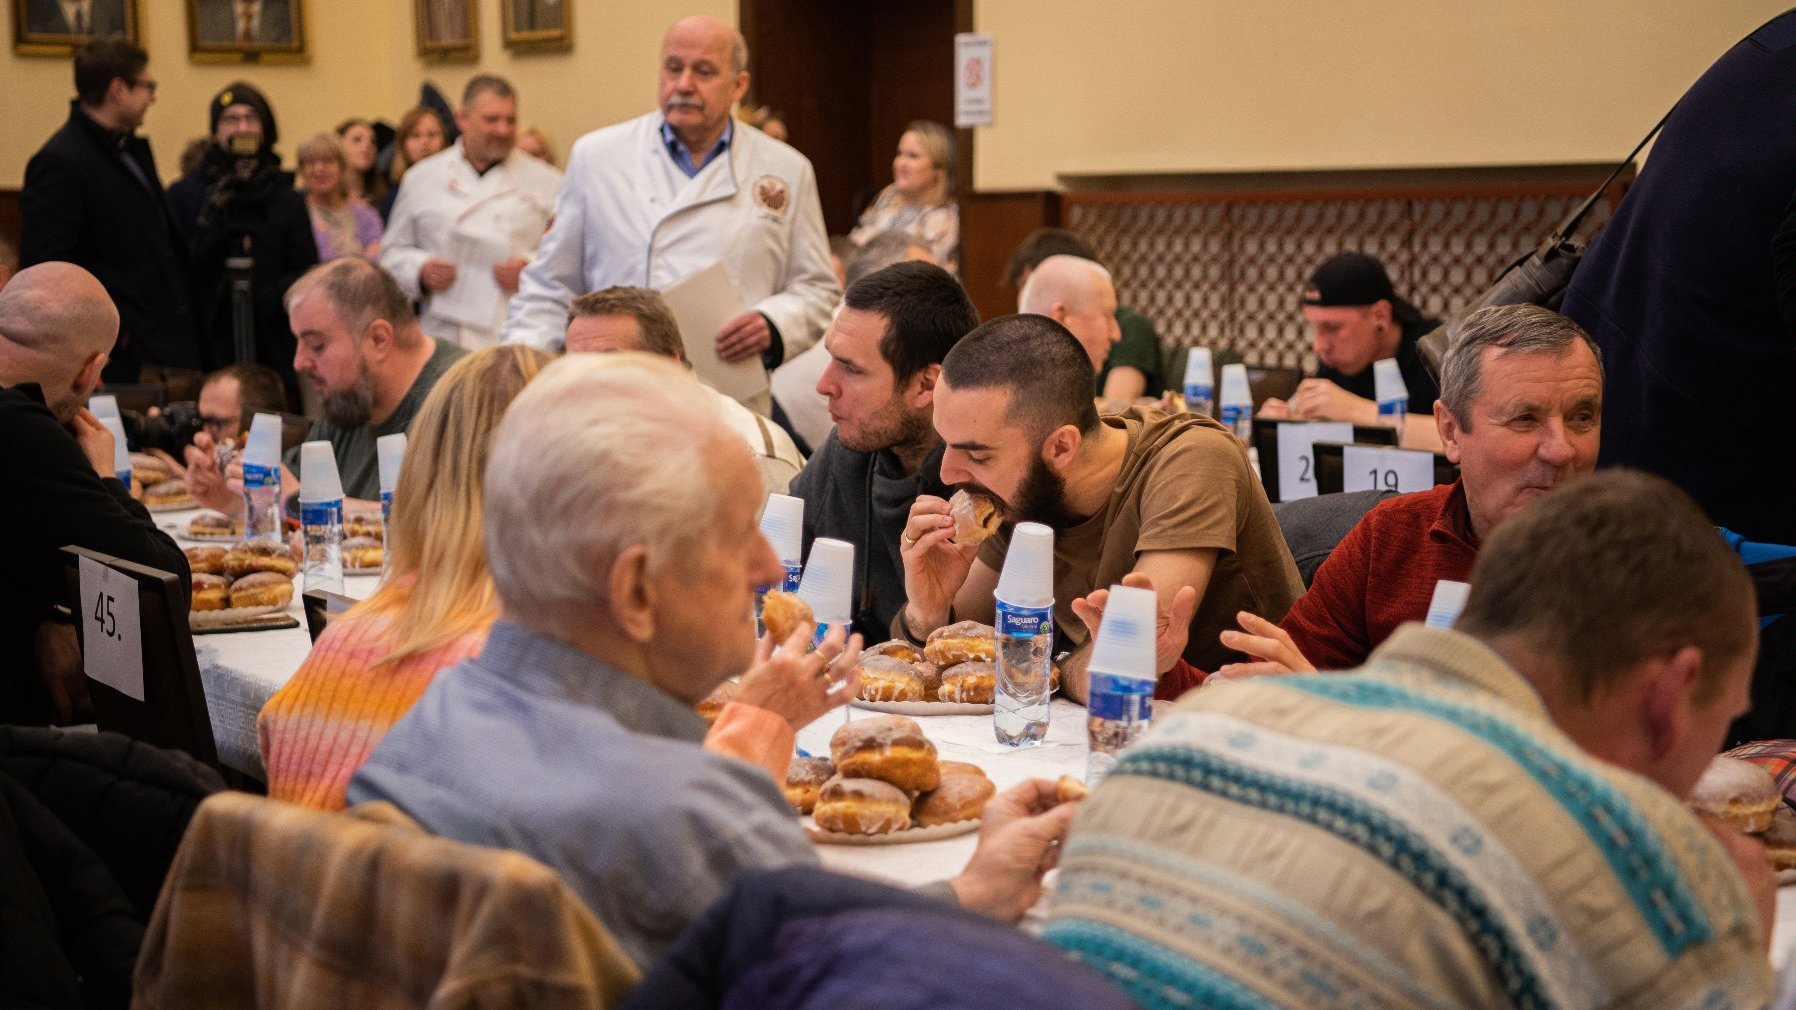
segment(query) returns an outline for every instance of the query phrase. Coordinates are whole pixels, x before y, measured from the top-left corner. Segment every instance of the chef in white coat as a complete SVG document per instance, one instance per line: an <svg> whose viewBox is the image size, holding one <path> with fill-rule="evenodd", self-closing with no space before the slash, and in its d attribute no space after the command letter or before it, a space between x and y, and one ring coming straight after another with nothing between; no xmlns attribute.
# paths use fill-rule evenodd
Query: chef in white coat
<svg viewBox="0 0 1796 1010"><path fill-rule="evenodd" d="M519 274L542 240L562 178L559 170L515 148L517 99L509 83L494 75L478 75L468 82L455 118L461 134L456 144L410 167L405 176L382 242L380 262L411 298L424 300L420 324L428 335L474 350L497 343L510 297L518 290Z"/></svg>
<svg viewBox="0 0 1796 1010"><path fill-rule="evenodd" d="M661 290L720 261L743 305L715 336L716 353L728 362L759 355L770 369L814 344L841 294L832 268L812 165L797 151L732 118L730 110L748 86L746 47L739 32L711 17L691 17L674 24L662 45L658 111L584 135L573 147L549 232L523 276L504 328L504 339L552 349L561 346L571 301L582 292L623 285Z"/></svg>

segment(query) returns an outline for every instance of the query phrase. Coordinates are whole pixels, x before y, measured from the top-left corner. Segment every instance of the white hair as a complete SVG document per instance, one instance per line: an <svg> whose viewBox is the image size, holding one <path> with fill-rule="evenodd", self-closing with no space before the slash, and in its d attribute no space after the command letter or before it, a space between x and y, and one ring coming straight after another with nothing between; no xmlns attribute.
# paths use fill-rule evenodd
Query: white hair
<svg viewBox="0 0 1796 1010"><path fill-rule="evenodd" d="M609 596L609 574L618 556L631 546L646 545L651 569L696 553L695 545L713 530L719 498L712 486L705 450L717 439L742 441L727 429L696 378L673 361L638 352L569 355L549 365L515 399L495 433L485 477L485 540L490 570L505 610L552 620L571 613L587 612Z"/></svg>
<svg viewBox="0 0 1796 1010"><path fill-rule="evenodd" d="M1098 262L1076 256L1061 254L1045 258L1031 271L1018 297L1018 312L1051 315L1052 306L1058 302L1072 308L1082 307L1095 298L1099 282L1115 286L1110 272Z"/></svg>

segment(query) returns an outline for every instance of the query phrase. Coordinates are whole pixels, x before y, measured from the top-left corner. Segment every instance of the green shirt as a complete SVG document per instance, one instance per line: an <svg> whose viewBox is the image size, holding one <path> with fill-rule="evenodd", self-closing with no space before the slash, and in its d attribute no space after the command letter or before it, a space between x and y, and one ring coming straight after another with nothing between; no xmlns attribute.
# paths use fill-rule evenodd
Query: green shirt
<svg viewBox="0 0 1796 1010"><path fill-rule="evenodd" d="M391 415L380 424L348 429L338 429L323 418L314 421L307 435L307 441L328 441L332 444L342 484L346 497L377 501L379 494L377 439L382 436L406 431L436 383L451 364L466 354L464 349L447 341L435 340L435 350ZM285 454L284 461L290 471L300 478L300 448L296 446Z"/></svg>
<svg viewBox="0 0 1796 1010"><path fill-rule="evenodd" d="M1097 379L1097 393L1101 395L1111 369L1121 366L1130 366L1142 372L1146 380L1144 396L1156 396L1163 391L1161 384L1162 351L1154 324L1144 316L1126 307L1120 307L1115 311L1121 334L1119 342L1113 346Z"/></svg>

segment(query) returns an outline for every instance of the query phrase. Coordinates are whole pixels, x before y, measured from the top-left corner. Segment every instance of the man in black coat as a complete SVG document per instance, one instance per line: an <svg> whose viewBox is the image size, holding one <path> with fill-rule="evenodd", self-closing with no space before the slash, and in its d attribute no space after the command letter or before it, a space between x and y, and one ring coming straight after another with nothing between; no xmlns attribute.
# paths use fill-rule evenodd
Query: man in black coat
<svg viewBox="0 0 1796 1010"><path fill-rule="evenodd" d="M283 301L288 288L319 260L307 205L272 149L279 136L271 106L255 87L238 81L220 91L208 105L213 142L198 166L171 186L168 194L179 226L185 235L199 285L201 314L211 338L211 360L216 366L239 360L234 341L231 276L225 262L246 252L253 261L251 286L254 339L253 359L279 371L291 395L298 389L293 364L295 345Z"/></svg>
<svg viewBox="0 0 1796 1010"><path fill-rule="evenodd" d="M74 61L77 94L67 121L29 161L20 198L22 221L20 261L24 267L53 260L77 263L100 280L121 316L118 339L104 376L109 381L136 382L142 365L157 364L199 369L206 365L185 245L177 230L148 141L135 134L155 98L156 82L148 72L147 54L136 45L117 37L101 39L79 50Z"/></svg>

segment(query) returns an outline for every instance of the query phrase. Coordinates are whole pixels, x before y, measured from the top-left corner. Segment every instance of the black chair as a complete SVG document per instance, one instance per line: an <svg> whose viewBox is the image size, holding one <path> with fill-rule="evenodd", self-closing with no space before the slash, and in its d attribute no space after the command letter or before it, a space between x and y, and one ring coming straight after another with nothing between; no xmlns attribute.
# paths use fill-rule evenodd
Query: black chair
<svg viewBox="0 0 1796 1010"><path fill-rule="evenodd" d="M1350 443L1319 441L1314 444L1317 488L1319 494L1341 493L1345 488L1344 450ZM1419 450L1382 447L1382 451L1424 454L1432 456L1434 485L1451 483L1459 478L1459 468L1442 453ZM1396 486L1381 479L1374 487L1381 490L1397 490Z"/></svg>
<svg viewBox="0 0 1796 1010"><path fill-rule="evenodd" d="M310 638L315 643L331 620L345 612L357 602L353 598L323 590L308 590L302 594L302 603Z"/></svg>
<svg viewBox="0 0 1796 1010"><path fill-rule="evenodd" d="M1279 442L1280 428L1289 425L1311 425L1328 422L1281 418L1253 418L1253 443L1257 451L1262 484L1271 502L1284 501L1284 490L1281 485ZM1398 431L1391 426L1353 424L1352 429L1353 443L1392 446L1398 445ZM1313 473L1313 457L1307 472Z"/></svg>
<svg viewBox="0 0 1796 1010"><path fill-rule="evenodd" d="M1273 512L1306 589L1312 585L1316 572L1351 529L1377 504L1396 492L1381 490L1372 490L1319 495L1273 505Z"/></svg>

